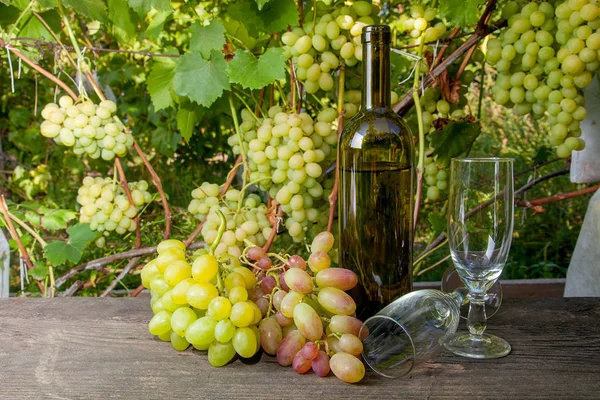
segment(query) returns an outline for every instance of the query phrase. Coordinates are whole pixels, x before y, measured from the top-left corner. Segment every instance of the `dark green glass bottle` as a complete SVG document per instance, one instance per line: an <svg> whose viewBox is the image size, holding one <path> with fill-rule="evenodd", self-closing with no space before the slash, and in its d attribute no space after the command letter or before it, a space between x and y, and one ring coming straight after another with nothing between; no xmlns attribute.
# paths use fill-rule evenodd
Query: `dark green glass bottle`
<svg viewBox="0 0 600 400"><path fill-rule="evenodd" d="M364 319L374 314L397 297L412 290L413 201L413 177L414 143L409 127L391 108L390 65L390 28L386 25L365 26L362 35L363 57L363 86L360 112L344 127L338 147L339 173L339 189L338 196L339 208L340 256L341 266L356 271L360 283L350 292L357 304L357 317Z"/></svg>

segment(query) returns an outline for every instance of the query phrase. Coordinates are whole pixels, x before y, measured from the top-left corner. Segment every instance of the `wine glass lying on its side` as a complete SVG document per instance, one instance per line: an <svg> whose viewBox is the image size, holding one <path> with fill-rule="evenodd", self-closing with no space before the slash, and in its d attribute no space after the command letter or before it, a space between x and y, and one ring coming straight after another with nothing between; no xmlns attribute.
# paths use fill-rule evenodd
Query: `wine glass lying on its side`
<svg viewBox="0 0 600 400"><path fill-rule="evenodd" d="M460 291L448 294L432 289L425 289L412 292L397 299L383 309L379 313L365 321L358 336L363 338L363 359L371 369L383 376L391 378L401 377L409 373L418 363L432 359L441 351L443 343L453 337L457 329L460 318L460 307L463 301L463 296Z"/></svg>

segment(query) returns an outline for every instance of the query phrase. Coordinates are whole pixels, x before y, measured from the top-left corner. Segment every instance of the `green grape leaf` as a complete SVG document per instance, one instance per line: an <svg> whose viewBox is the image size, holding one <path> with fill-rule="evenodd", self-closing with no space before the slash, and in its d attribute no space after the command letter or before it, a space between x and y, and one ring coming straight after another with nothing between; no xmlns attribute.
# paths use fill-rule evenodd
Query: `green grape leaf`
<svg viewBox="0 0 600 400"><path fill-rule="evenodd" d="M7 27L15 22L18 18L20 14L19 9L13 6L7 5L0 5L0 26Z"/></svg>
<svg viewBox="0 0 600 400"><path fill-rule="evenodd" d="M84 250L98 235L98 233L91 230L88 224L79 223L67 229L67 233L69 234L69 238L67 242L55 240L47 244L44 249L47 261L51 263L54 266L62 265L67 261L75 263L81 259Z"/></svg>
<svg viewBox="0 0 600 400"><path fill-rule="evenodd" d="M447 222L446 218L442 215L438 213L432 212L430 212L427 217L432 229L436 234L444 232L446 228L446 222Z"/></svg>
<svg viewBox="0 0 600 400"><path fill-rule="evenodd" d="M227 12L232 19L238 21L246 26L248 33L252 36L257 36L259 32L264 31L264 24L258 13L258 7L254 2L248 1L236 1L228 7Z"/></svg>
<svg viewBox="0 0 600 400"><path fill-rule="evenodd" d="M82 251L93 241L98 237L98 233L90 229L90 225L86 223L78 223L66 229L69 236L69 244Z"/></svg>
<svg viewBox="0 0 600 400"><path fill-rule="evenodd" d="M230 35L236 38L244 44L247 49L251 50L257 45L257 40L251 36L249 34L248 30L245 25L238 21L234 20L228 20L223 23L226 29L228 35Z"/></svg>
<svg viewBox="0 0 600 400"><path fill-rule="evenodd" d="M26 248L32 243L33 239L33 238L30 234L26 233L19 237L22 245ZM19 250L17 242L13 239L9 239L9 246L14 250Z"/></svg>
<svg viewBox="0 0 600 400"><path fill-rule="evenodd" d="M28 271L29 276L34 278L35 279L40 281L45 279L45 278L48 274L48 267L46 263L42 262L35 262L35 267L31 270Z"/></svg>
<svg viewBox="0 0 600 400"><path fill-rule="evenodd" d="M267 3L271 0L255 0L259 10L263 10L262 9L266 3Z"/></svg>
<svg viewBox="0 0 600 400"><path fill-rule="evenodd" d="M437 157L437 162L444 166L449 165L451 159L458 156L463 153L468 149L481 133L481 127L479 123L472 123L465 121L460 121L456 122L450 122L446 127L431 134L431 144Z"/></svg>
<svg viewBox="0 0 600 400"><path fill-rule="evenodd" d="M106 22L107 12L105 2L101 0L61 0L64 5L91 19L100 21L101 22Z"/></svg>
<svg viewBox="0 0 600 400"><path fill-rule="evenodd" d="M48 230L53 231L66 228L69 221L74 219L78 214L70 210L60 209L52 210L41 218L41 226Z"/></svg>
<svg viewBox="0 0 600 400"><path fill-rule="evenodd" d="M33 17L28 20L27 24L23 27L19 33L20 36L25 37L30 37L38 39L42 39L51 42L55 42L54 38L37 18ZM41 17L46 21L53 31L60 31L61 27L60 17L56 11L51 10L40 14Z"/></svg>
<svg viewBox="0 0 600 400"><path fill-rule="evenodd" d="M551 159L555 154L553 150L546 146L541 146L537 151L533 159L533 163L536 164L540 164L547 161Z"/></svg>
<svg viewBox="0 0 600 400"><path fill-rule="evenodd" d="M272 33L284 30L289 26L296 26L298 23L298 15L297 6L294 0L280 0L267 2L261 10L254 0L237 1L228 7L227 12L231 18L244 24L247 28L250 35L255 36L262 32Z"/></svg>
<svg viewBox="0 0 600 400"><path fill-rule="evenodd" d="M177 122L177 127L180 132L182 137L187 141L192 137L193 131L195 127L198 122L200 114L198 110L190 104L188 105L182 104L179 108L176 116Z"/></svg>
<svg viewBox="0 0 600 400"><path fill-rule="evenodd" d="M268 3L262 10L260 15L264 22L267 32L271 33L286 30L288 26L294 26L298 25L299 19L298 11L296 1L292 0L277 0Z"/></svg>
<svg viewBox="0 0 600 400"><path fill-rule="evenodd" d="M176 93L181 96L186 96L197 103L208 108L215 100L221 96L224 90L230 90L229 81L226 70L227 64L223 56L219 51L212 50L210 60L206 60L199 54L188 53L184 55L179 59L179 63L175 70L175 74L173 84Z"/></svg>
<svg viewBox="0 0 600 400"><path fill-rule="evenodd" d="M175 72L175 67L178 65L174 59L170 58L157 57L154 60L149 74L147 80L148 91L150 95L155 111L167 108L173 105L173 100L171 94L172 83Z"/></svg>
<svg viewBox="0 0 600 400"><path fill-rule="evenodd" d="M167 11L171 12L172 10L170 3L170 0L128 0L129 5L139 16L143 17L153 8L159 11Z"/></svg>
<svg viewBox="0 0 600 400"><path fill-rule="evenodd" d="M475 24L479 18L479 6L487 1L485 0L441 0L438 4L438 9L440 16L446 18L451 25L464 27Z"/></svg>
<svg viewBox="0 0 600 400"><path fill-rule="evenodd" d="M66 242L55 240L46 245L44 249L45 251L46 260L54 266L64 265L66 261L70 261L74 263L78 262L81 259L82 253L80 250Z"/></svg>
<svg viewBox="0 0 600 400"><path fill-rule="evenodd" d="M211 50L221 50L226 42L225 35L225 27L218 20L212 20L209 25L203 26L197 22L192 25L190 29L191 33L190 46L190 51L200 53L207 60L211 55Z"/></svg>
<svg viewBox="0 0 600 400"><path fill-rule="evenodd" d="M181 136L179 132L172 132L161 127L158 127L152 134L151 139L151 143L154 148L160 153L168 157L173 157L174 154L181 139Z"/></svg>
<svg viewBox="0 0 600 400"><path fill-rule="evenodd" d="M113 24L113 29L116 36L124 42L136 35L136 24L135 17L131 12L127 0L108 0L108 18Z"/></svg>
<svg viewBox="0 0 600 400"><path fill-rule="evenodd" d="M259 89L272 83L276 80L285 79L285 58L283 48L269 48L264 54L257 58L251 53L247 51L238 51L235 56L229 63L227 67L231 82L238 83L245 88L254 89Z"/></svg>
<svg viewBox="0 0 600 400"><path fill-rule="evenodd" d="M43 8L48 9L50 9L55 8L58 4L58 0L38 0L39 5Z"/></svg>
<svg viewBox="0 0 600 400"><path fill-rule="evenodd" d="M169 10L170 11L160 11L155 14L152 18L145 32L146 37L150 39L156 39L161 32L165 23L171 15L173 11Z"/></svg>
<svg viewBox="0 0 600 400"><path fill-rule="evenodd" d="M8 2L13 4L11 5L14 6L18 8L19 10L23 10L29 5L30 1L26 0L13 0Z"/></svg>

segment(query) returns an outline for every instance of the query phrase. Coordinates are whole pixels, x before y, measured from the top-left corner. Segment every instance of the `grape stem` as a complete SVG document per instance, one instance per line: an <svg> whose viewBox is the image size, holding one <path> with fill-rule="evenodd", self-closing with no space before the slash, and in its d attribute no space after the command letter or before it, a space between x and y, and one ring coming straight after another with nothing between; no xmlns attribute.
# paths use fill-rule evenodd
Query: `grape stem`
<svg viewBox="0 0 600 400"><path fill-rule="evenodd" d="M8 214L10 218L24 229L30 234L39 242L43 249L47 244L47 243L35 230L30 227L24 222L8 211Z"/></svg>
<svg viewBox="0 0 600 400"><path fill-rule="evenodd" d="M247 177L249 170L247 158L246 151L244 147L242 135L240 129L239 122L237 116L237 112L233 103L231 95L229 95L228 98L231 112L235 130L239 143L240 150L240 154L242 158L242 163L244 167L244 171L242 175L243 179L242 187L246 187ZM241 206L242 202L239 200L238 205L237 213L241 210Z"/></svg>
<svg viewBox="0 0 600 400"><path fill-rule="evenodd" d="M338 115L337 138L338 144L343 130L344 117L345 115L344 104L345 76L345 64L341 62L338 79L338 90L337 109ZM338 149L335 164L335 169L334 184L332 188L332 191L328 198L329 202L329 211L327 231L331 233L333 228L333 223L335 216L336 207L338 198L339 172L339 162L340 154L338 145Z"/></svg>
<svg viewBox="0 0 600 400"><path fill-rule="evenodd" d="M20 256L26 264L29 270L35 269L34 266L28 253L22 243L20 237L15 228L10 217L7 204L4 195L0 195L0 210L4 216L5 220L5 223L8 228L12 238L16 242L20 252ZM36 283L41 292L45 295L46 293L44 287L40 281L36 280ZM53 297L55 289L54 285L51 285L51 296Z"/></svg>
<svg viewBox="0 0 600 400"><path fill-rule="evenodd" d="M271 293L267 296L269 296L269 304L266 316L269 317L273 312L273 299L274 295L277 291L282 290L277 286L273 288ZM279 285L279 282L278 277L275 277L277 285Z"/></svg>
<svg viewBox="0 0 600 400"><path fill-rule="evenodd" d="M216 238L215 239L210 248L210 254L213 255L215 251L221 240L223 234L226 228L227 221L226 220L225 216L221 210L216 210L216 213L219 218L220 224L218 229Z"/></svg>
<svg viewBox="0 0 600 400"><path fill-rule="evenodd" d="M151 165L148 160L146 156L139 146L135 140L134 141L133 145L137 154L139 155L150 174L151 174L152 180L159 193L164 211L165 219L165 232L163 236L164 241L170 237L171 227L171 222L172 216L165 193L163 189L162 184L160 179Z"/></svg>
<svg viewBox="0 0 600 400"><path fill-rule="evenodd" d="M129 201L131 207L135 208L135 204L132 197L131 191L128 184L121 162L118 156L115 156L114 161L115 167L119 174L119 178L120 184L126 194ZM136 249L141 247L141 241L140 222L139 213L137 213L134 220L136 227L135 236L136 234L135 247Z"/></svg>
<svg viewBox="0 0 600 400"><path fill-rule="evenodd" d="M543 212L544 210L541 205L566 199L572 198L591 193L593 193L600 189L600 185L594 185L586 188L571 192L567 193L560 193L547 197L529 201L525 200L519 200L516 202L516 206L521 207L533 208L536 213Z"/></svg>
<svg viewBox="0 0 600 400"><path fill-rule="evenodd" d="M424 48L424 31L420 38L420 45L417 54L420 57L416 66L412 93L417 115L419 138L419 150L417 168L417 188L413 221L413 235L415 234L416 230L420 206L420 201L422 196L423 182L423 175L425 151L425 136L421 104L418 90L420 80L422 59Z"/></svg>
<svg viewBox="0 0 600 400"><path fill-rule="evenodd" d="M269 236L264 246L263 245L263 250L267 253L276 237L279 225L279 221L283 216L283 211L280 206L276 204L276 211L277 209L275 216L276 217L274 221L271 225L271 231ZM276 203L276 202L274 200L272 201Z"/></svg>

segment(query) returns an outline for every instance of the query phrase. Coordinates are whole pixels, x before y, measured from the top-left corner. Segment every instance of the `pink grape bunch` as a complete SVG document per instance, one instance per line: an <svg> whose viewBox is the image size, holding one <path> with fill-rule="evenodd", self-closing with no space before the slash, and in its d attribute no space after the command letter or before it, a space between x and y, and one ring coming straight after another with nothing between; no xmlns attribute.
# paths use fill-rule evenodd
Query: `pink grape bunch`
<svg viewBox="0 0 600 400"><path fill-rule="evenodd" d="M364 377L365 369L359 357L362 351L362 343L358 336L362 322L354 317L356 306L355 301L345 292L357 285L358 277L354 272L343 268L332 268L329 253L334 245L334 236L328 232L322 232L314 238L311 247L311 254L307 261L297 255L291 256L282 263L273 264L272 260L261 248L253 247L246 254L250 261L258 270L263 270L258 275L260 287L253 295L267 306L266 316L259 324L261 347L268 354L276 356L278 363L283 366L292 366L295 371L302 374L312 369L314 373L322 377L328 375L331 370L340 380L351 383L358 382Z"/></svg>

